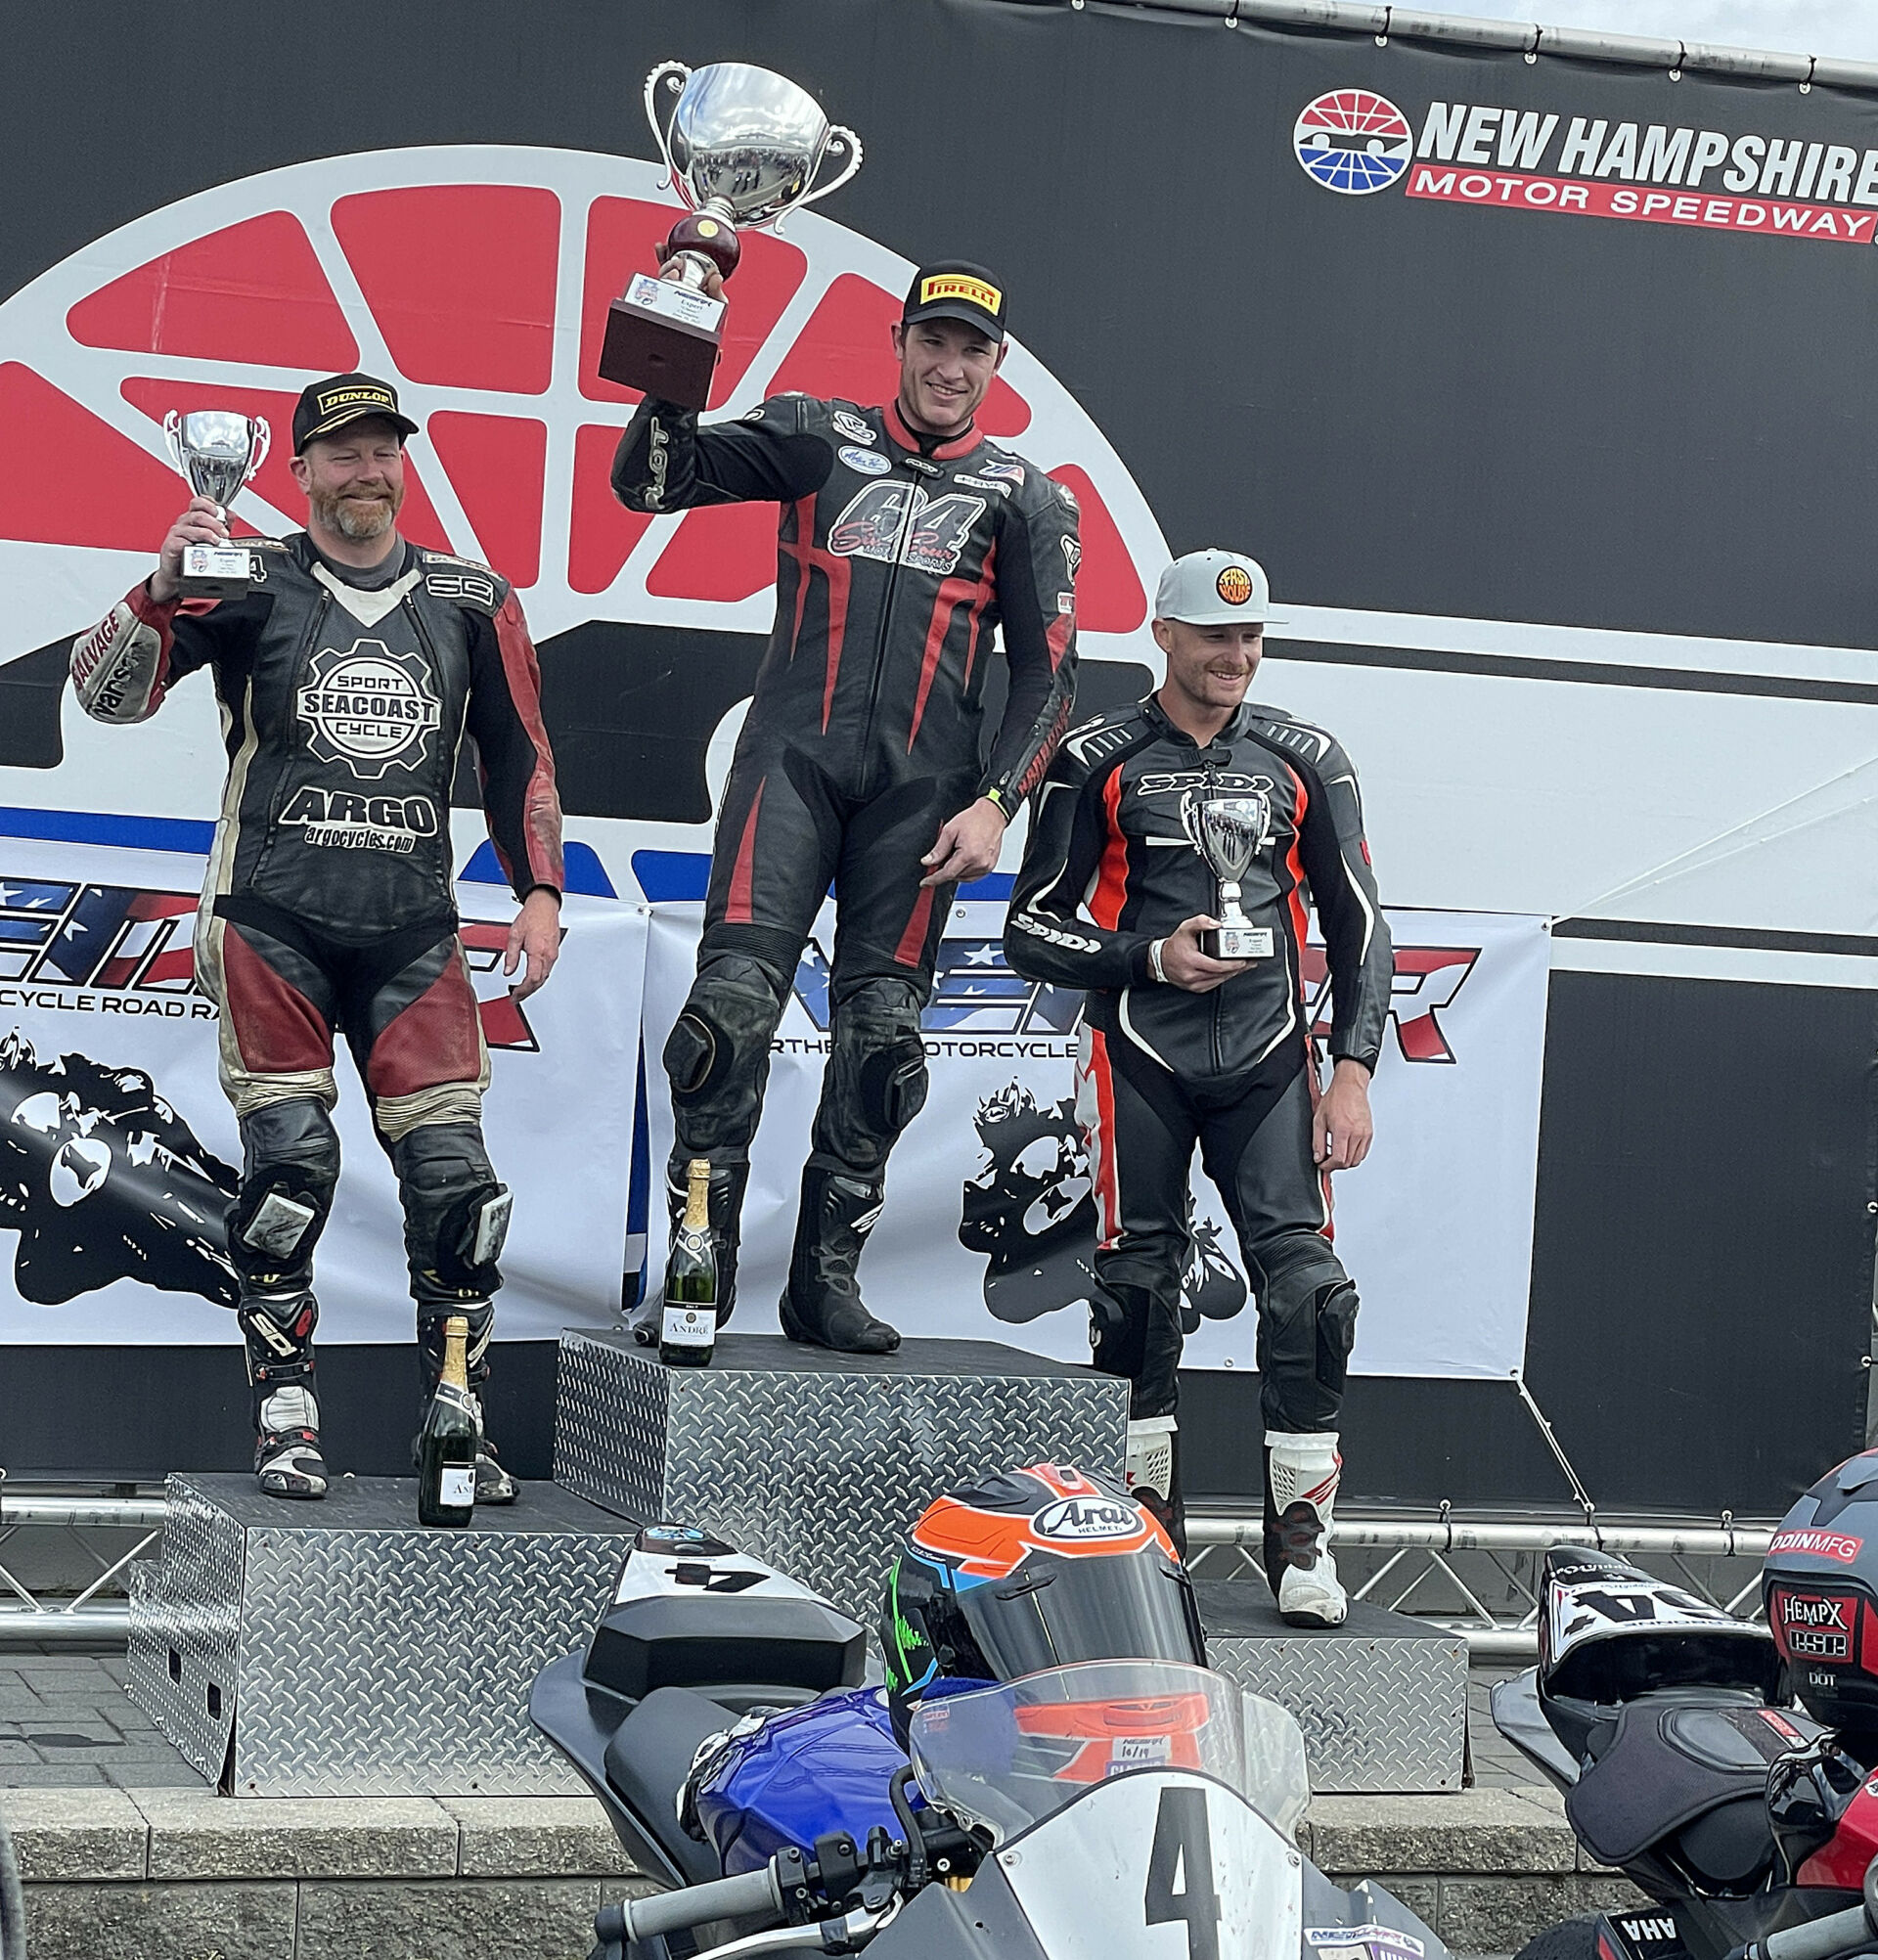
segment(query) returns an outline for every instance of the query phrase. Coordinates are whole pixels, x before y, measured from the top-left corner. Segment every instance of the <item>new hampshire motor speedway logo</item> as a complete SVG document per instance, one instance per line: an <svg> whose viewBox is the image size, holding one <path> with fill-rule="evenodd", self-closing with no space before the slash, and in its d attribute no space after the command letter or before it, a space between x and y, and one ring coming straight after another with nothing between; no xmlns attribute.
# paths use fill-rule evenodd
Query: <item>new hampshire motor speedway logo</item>
<svg viewBox="0 0 1878 1960"><path fill-rule="evenodd" d="M1427 103L1418 128L1394 101L1353 86L1320 94L1305 105L1293 128L1293 153L1314 183L1342 196L1371 196L1401 184L1407 198L1532 213L1574 214L1727 232L1867 245L1878 239L1878 147L1862 148L1766 129L1746 132L1572 114L1569 107L1525 109L1440 100Z"/></svg>

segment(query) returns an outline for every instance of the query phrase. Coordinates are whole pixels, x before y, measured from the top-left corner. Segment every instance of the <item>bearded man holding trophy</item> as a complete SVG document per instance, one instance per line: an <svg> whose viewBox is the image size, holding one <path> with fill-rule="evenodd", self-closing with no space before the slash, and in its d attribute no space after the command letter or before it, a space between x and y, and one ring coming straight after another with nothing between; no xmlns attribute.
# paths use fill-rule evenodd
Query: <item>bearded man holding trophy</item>
<svg viewBox="0 0 1878 1960"><path fill-rule="evenodd" d="M806 1167L781 1321L789 1338L846 1353L891 1353L900 1335L865 1307L856 1267L882 1206L887 1156L924 1102L927 1083L920 1024L953 887L994 867L1006 823L1047 771L1074 701L1077 512L1072 493L973 426L1006 351L1006 291L992 273L960 260L922 266L891 330L899 389L885 406L777 395L735 422L701 425L740 227L769 223L846 180L860 165L860 145L786 78L737 64L692 70L668 63L648 78L648 111L674 180L692 206L661 251L661 276L642 272L612 308L601 373L646 393L616 451L611 482L623 504L650 514L743 501L776 502L779 512L777 618L721 801L696 977L664 1050L677 1135L667 1180L673 1230L680 1229L690 1161L707 1161L720 1322L732 1308L741 1207L776 1028L809 931L832 881L838 912L830 980L832 1040ZM995 632L1010 676L1006 707L986 758L979 737ZM829 149L847 153L846 170L820 190L814 180ZM669 132L655 111L660 91L677 85Z"/></svg>
<svg viewBox="0 0 1878 1960"><path fill-rule="evenodd" d="M1327 1547L1340 1470L1338 1425L1359 1299L1330 1243L1330 1174L1362 1164L1374 1135L1367 1094L1389 1009L1394 958L1369 858L1354 766L1328 733L1245 697L1261 657L1271 597L1264 569L1244 555L1204 550L1176 560L1159 580L1152 629L1167 674L1156 693L1069 733L1041 789L1005 933L1008 964L1028 978L1087 990L1077 1098L1099 1218L1093 1322L1096 1366L1131 1379L1130 1477L1183 1538L1176 1418L1191 1161L1196 1142L1236 1233L1257 1299L1257 1352L1266 1450L1264 1559L1279 1611L1295 1625L1341 1625L1349 1606ZM1310 903L1322 929L1333 990L1330 1083L1322 1091L1302 959Z"/></svg>
<svg viewBox="0 0 1878 1960"><path fill-rule="evenodd" d="M293 476L308 505L307 528L285 539L230 539L226 507L260 465L266 423L216 410L170 417L171 451L195 494L162 542L156 567L71 648L73 689L87 713L106 724L140 724L197 668L211 670L230 766L196 935L196 978L219 1008L220 1080L239 1117L245 1171L227 1225L247 1359L260 1491L275 1497L320 1499L328 1490L315 1381L313 1258L339 1178L334 1036L348 1042L399 1185L419 1341L420 1410L428 1405L446 1362L446 1320L468 1321L468 1376L476 1427L475 1502L512 1503L517 1492L480 1423L509 1198L484 1150L479 1111L490 1069L476 1001L457 933L448 816L462 741L473 737L490 835L519 904L504 963L524 996L545 980L559 948L560 818L532 645L514 590L487 565L411 545L398 534L406 436L417 432L388 383L355 373L313 382L300 395L292 423Z"/></svg>

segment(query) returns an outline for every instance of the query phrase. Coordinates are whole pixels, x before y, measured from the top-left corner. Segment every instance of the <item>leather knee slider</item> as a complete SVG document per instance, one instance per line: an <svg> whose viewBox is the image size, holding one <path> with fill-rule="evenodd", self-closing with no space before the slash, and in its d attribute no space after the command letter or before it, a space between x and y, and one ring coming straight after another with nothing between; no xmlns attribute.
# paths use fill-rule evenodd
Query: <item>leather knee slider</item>
<svg viewBox="0 0 1878 1960"><path fill-rule="evenodd" d="M682 1106L704 1105L720 1099L727 1087L735 1093L746 1079L753 1081L768 1055L770 1041L781 1012L782 996L768 969L755 960L737 955L721 955L708 962L697 977L665 1045L662 1059L675 1100Z"/></svg>
<svg viewBox="0 0 1878 1960"><path fill-rule="evenodd" d="M513 1200L508 1188L495 1178L477 1125L422 1125L394 1144L391 1155L405 1206L407 1247L415 1273L432 1274L449 1293L487 1297L503 1283L496 1263L505 1240Z"/></svg>
<svg viewBox="0 0 1878 1960"><path fill-rule="evenodd" d="M245 1280L252 1284L276 1283L305 1272L329 1214L339 1172L339 1140L323 1102L313 1098L294 1098L251 1111L240 1124L245 1149L245 1176L227 1221L230 1258Z"/></svg>

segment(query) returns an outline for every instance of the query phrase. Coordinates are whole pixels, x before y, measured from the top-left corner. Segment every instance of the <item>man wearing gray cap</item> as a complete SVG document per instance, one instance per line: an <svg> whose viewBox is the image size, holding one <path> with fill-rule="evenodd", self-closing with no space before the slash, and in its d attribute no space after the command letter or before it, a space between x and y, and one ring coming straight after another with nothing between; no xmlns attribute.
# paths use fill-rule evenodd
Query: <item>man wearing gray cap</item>
<svg viewBox="0 0 1878 1960"><path fill-rule="evenodd" d="M1154 694L1070 732L1039 794L1006 930L1006 958L1024 976L1087 990L1078 1099L1098 1213L1096 1365L1131 1379L1131 1462L1161 1461L1170 1512L1180 1526L1179 1477L1173 1450L1190 1166L1195 1144L1228 1208L1256 1294L1265 1442L1265 1567L1282 1614L1297 1624L1340 1625L1348 1606L1327 1546L1340 1469L1337 1428L1359 1300L1331 1246L1329 1174L1363 1162L1373 1135L1366 1088L1379 1052L1392 984L1393 954L1370 865L1354 767L1331 735L1279 710L1246 703L1271 610L1267 575L1253 558L1214 549L1182 557L1160 578L1152 629L1167 674ZM1231 799L1230 822L1265 836L1238 878L1247 958L1215 958L1204 937L1219 926L1220 879L1194 844L1203 806ZM1321 1088L1302 968L1308 903L1317 906L1333 986L1330 1082Z"/></svg>

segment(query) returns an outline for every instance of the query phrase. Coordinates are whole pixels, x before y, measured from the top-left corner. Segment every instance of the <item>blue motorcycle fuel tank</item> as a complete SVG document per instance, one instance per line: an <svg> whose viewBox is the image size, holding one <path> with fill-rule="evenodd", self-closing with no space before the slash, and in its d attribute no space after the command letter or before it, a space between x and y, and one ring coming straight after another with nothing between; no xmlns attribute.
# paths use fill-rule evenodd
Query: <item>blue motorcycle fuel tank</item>
<svg viewBox="0 0 1878 1960"><path fill-rule="evenodd" d="M751 1734L732 1740L695 1789L696 1814L729 1876L756 1869L786 1847L809 1853L817 1840L833 1831L848 1834L859 1849L875 1824L901 1836L888 1794L892 1776L909 1761L893 1737L884 1690L879 1687L834 1691L807 1706L772 1716Z"/></svg>

